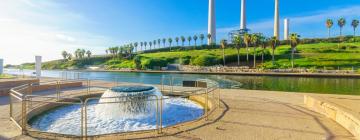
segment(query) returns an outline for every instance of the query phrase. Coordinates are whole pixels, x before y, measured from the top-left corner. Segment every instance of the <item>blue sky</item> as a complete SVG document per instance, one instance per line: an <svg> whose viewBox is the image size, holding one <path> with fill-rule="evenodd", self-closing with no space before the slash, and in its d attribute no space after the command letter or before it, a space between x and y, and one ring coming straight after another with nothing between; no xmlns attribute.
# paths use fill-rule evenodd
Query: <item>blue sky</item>
<svg viewBox="0 0 360 140"><path fill-rule="evenodd" d="M91 0L2 0L0 7L0 36L3 41L0 41L0 58L4 58L6 64L17 64L25 62L32 62L35 55L42 55L44 60L51 60L61 58L60 51L65 50L72 52L77 48L83 48L91 50L96 54L102 54L107 47L126 43L152 40L167 37L186 36L203 33L206 34L207 28L208 0ZM345 29L346 34L352 34L350 23L353 18L360 19L360 0L354 0L280 0L280 13L281 19L286 18L290 18L291 22L290 28L291 32L296 32L305 37L323 37L327 35L327 31L324 25L324 21L328 18L336 18L343 17L347 18L348 23ZM247 15L248 27L254 32L262 32L269 37L272 33L274 0L248 0L247 5ZM217 0L216 5L217 27L217 39L226 38L226 34L230 31L239 27L240 14L240 0ZM333 29L333 35L339 34L336 25Z"/></svg>

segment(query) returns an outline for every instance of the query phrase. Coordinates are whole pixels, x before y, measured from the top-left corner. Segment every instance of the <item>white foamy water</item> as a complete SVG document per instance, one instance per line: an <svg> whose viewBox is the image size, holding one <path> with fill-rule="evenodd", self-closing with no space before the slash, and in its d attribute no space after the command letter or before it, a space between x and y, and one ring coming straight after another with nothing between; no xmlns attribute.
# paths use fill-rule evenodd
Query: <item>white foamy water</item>
<svg viewBox="0 0 360 140"><path fill-rule="evenodd" d="M116 107L112 108L108 107L104 108L102 107L98 107L99 100L93 100L88 103L87 112L88 119L87 123L88 127L88 135L94 135L111 133L124 132L143 130L156 129L156 116L154 110L150 110L147 115L143 115L130 117L129 116L121 117L117 115L113 115L114 117L109 117L107 113L103 114L99 113L100 112L108 111L111 112L116 109ZM47 112L30 120L30 124L32 127L41 131L59 133L64 134L81 135L81 109L80 105L71 105L57 108ZM200 117L203 113L203 108L196 103L186 99L180 98L172 98L164 100L163 107L163 127L174 125L179 123L193 120Z"/></svg>

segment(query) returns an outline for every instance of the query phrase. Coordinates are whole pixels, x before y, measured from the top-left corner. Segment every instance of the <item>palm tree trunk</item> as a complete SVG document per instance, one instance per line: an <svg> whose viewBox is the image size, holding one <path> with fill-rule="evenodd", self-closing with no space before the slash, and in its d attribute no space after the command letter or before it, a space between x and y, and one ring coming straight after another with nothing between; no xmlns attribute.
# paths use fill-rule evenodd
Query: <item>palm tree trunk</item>
<svg viewBox="0 0 360 140"><path fill-rule="evenodd" d="M237 54L238 66L240 66L240 49L238 47L237 52Z"/></svg>
<svg viewBox="0 0 360 140"><path fill-rule="evenodd" d="M252 67L256 68L256 47L254 45L254 66Z"/></svg>
<svg viewBox="0 0 360 140"><path fill-rule="evenodd" d="M227 65L226 64L225 59L225 51L223 47L223 66Z"/></svg>
<svg viewBox="0 0 360 140"><path fill-rule="evenodd" d="M273 47L272 52L272 64L274 65L275 64L274 53L275 49Z"/></svg>
<svg viewBox="0 0 360 140"><path fill-rule="evenodd" d="M264 63L264 47L262 50L262 63Z"/></svg>
<svg viewBox="0 0 360 140"><path fill-rule="evenodd" d="M291 60L292 68L294 68L294 48L292 48Z"/></svg>
<svg viewBox="0 0 360 140"><path fill-rule="evenodd" d="M249 62L249 51L248 47L246 47L247 55L247 62Z"/></svg>

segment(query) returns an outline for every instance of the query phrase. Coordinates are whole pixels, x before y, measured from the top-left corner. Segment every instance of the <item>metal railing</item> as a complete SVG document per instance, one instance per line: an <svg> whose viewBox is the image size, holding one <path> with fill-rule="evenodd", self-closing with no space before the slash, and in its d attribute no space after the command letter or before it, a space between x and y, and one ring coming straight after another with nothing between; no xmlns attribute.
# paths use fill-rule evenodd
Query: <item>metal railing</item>
<svg viewBox="0 0 360 140"><path fill-rule="evenodd" d="M106 82L104 78L91 79L93 80L85 79L80 79L72 80L74 79L52 81L34 84L28 84L19 86L11 89L9 94L10 100L10 120L14 122L22 131L23 134L27 134L31 132L48 133L31 128L28 124L28 120L32 117L32 113L40 108L48 106L56 107L66 105L78 105L81 109L81 127L80 125L81 135L64 135L67 137L74 137L88 139L88 134L87 117L88 113L87 110L89 101L94 100L120 98L122 97L90 97L85 99L79 98L86 95L92 95L102 93L108 88L124 84L137 84L135 83L129 83L120 81L119 78L132 78L130 77L119 77L110 82ZM161 79L157 78L159 84L155 84L161 92L167 92L168 95L172 95L176 93L176 98L188 98L191 96L202 96L204 100L203 102L204 112L202 118L208 121L208 117L211 112L220 107L220 89L216 83L208 80L199 80L195 82L207 82L208 87L192 87L184 88L181 84L185 79L181 77L162 77ZM153 98L144 101L150 102L151 101L156 102L156 129L157 133L161 134L163 130L163 102L171 97L163 96L150 95L146 96L138 96L139 98L151 96ZM33 88L39 86L44 86L55 87L50 89L46 89L46 94L42 93L33 92ZM127 100L125 101L120 101L97 103L100 104L110 104L131 102L131 100ZM82 86L77 90L77 87L68 87L67 84L75 83L80 82ZM209 107L210 102L213 103L211 110ZM72 90L69 92L66 90ZM218 96L215 96L217 92ZM71 89L75 88L75 90Z"/></svg>

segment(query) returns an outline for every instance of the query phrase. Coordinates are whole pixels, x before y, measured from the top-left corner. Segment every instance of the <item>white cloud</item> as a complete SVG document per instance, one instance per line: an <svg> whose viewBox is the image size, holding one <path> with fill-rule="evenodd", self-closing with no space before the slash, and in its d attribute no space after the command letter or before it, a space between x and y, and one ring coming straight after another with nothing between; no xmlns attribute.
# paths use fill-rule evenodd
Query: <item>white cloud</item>
<svg viewBox="0 0 360 140"><path fill-rule="evenodd" d="M60 58L60 54L62 50L73 51L77 48L82 48L91 50L95 53L102 53L104 49L102 45L114 42L111 38L89 32L73 30L65 30L60 27L76 22L79 24L91 24L92 22L80 14L72 12L64 8L64 6L50 1L11 0L3 0L0 6L0 39L1 37L0 46L0 58L4 58L5 64L18 64L26 62L33 62L35 54L43 56L44 61L46 61Z"/></svg>

